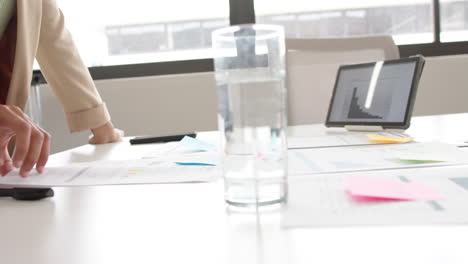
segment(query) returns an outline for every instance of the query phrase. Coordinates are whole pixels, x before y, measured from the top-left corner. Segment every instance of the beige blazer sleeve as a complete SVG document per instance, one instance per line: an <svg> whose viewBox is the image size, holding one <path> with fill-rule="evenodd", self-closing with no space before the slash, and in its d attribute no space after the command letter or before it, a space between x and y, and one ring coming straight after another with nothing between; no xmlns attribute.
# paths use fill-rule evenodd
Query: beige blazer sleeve
<svg viewBox="0 0 468 264"><path fill-rule="evenodd" d="M65 27L64 17L57 5L55 0L42 0L42 18L36 57L47 81L62 105L65 111L70 131L77 131L99 127L111 119L106 107L99 95L87 68L80 57L71 35Z"/></svg>

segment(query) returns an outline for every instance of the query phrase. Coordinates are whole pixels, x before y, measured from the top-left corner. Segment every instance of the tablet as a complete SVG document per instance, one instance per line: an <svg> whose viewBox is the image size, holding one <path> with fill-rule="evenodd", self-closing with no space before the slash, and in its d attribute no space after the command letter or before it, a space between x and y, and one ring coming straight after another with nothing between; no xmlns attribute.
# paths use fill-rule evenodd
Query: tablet
<svg viewBox="0 0 468 264"><path fill-rule="evenodd" d="M325 125L328 127L367 126L398 129L405 129L409 127L418 84L424 65L424 58L421 56L361 64L345 65L339 67L333 93L329 107Z"/></svg>

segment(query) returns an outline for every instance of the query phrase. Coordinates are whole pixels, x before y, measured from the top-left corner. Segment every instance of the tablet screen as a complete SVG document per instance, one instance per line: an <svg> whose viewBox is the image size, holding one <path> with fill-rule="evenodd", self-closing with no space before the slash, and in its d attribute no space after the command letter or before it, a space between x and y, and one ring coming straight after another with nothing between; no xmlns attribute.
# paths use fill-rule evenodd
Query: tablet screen
<svg viewBox="0 0 468 264"><path fill-rule="evenodd" d="M327 126L362 125L379 125L385 127L391 127L406 128L409 124L410 113L412 110L417 82L419 78L418 67L420 62L418 57L417 58L404 59L352 65L346 65L339 68L333 96L330 105L327 121Z"/></svg>

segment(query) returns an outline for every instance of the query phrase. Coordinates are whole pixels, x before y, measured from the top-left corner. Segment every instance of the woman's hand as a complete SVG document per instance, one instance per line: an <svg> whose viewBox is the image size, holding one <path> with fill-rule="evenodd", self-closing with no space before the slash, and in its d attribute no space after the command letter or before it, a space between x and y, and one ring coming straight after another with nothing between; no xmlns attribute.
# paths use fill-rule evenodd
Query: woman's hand
<svg viewBox="0 0 468 264"><path fill-rule="evenodd" d="M32 122L29 118L19 107L4 105L0 105L0 173L3 177L15 168L20 168L19 174L23 177L27 177L30 171L36 166L36 170L40 173L42 173L47 162L50 149L50 135L41 128ZM12 160L8 151L8 145L13 136L16 136L16 141L15 152Z"/></svg>
<svg viewBox="0 0 468 264"><path fill-rule="evenodd" d="M103 144L110 143L118 141L120 141L124 135L124 131L114 128L113 124L110 121L97 128L91 130L93 134L90 138L89 141L90 144Z"/></svg>

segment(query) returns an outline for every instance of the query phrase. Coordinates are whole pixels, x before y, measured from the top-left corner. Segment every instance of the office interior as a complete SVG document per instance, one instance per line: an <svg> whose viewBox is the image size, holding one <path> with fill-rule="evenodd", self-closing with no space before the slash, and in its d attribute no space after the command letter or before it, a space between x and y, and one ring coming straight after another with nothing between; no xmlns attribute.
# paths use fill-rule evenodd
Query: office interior
<svg viewBox="0 0 468 264"><path fill-rule="evenodd" d="M195 3L186 3L190 9L200 10L198 16L184 10L177 16L174 10L185 0L177 1L167 7L143 1L125 13L126 4L114 3L114 11L109 11L104 18L97 12L111 2L105 0L92 11L86 7L91 1L82 4L69 0L58 0L59 5L65 14L70 29L95 80L98 90L109 108L114 124L125 131L126 136L149 135L159 136L217 129L217 99L210 46L210 35L212 30L232 24L253 23L278 24L284 26L287 39L342 38L391 35L397 46L401 58L422 53L426 58L426 66L420 83L413 116L468 112L468 96L466 66L468 62L468 1L429 0L413 1L390 0L382 1L327 1L321 4L316 1L207 0ZM52 153L60 152L83 144L90 135L86 132L69 134L62 110L38 69L34 73L33 84L39 87L43 127L52 134ZM316 99L327 103L329 98L321 92L304 91L305 96L324 97ZM88 24L80 22L80 10L90 12ZM323 123L322 117L307 121L313 123ZM93 25L93 17L105 21ZM322 112L325 104L314 106ZM212 8L201 8L210 4Z"/></svg>

